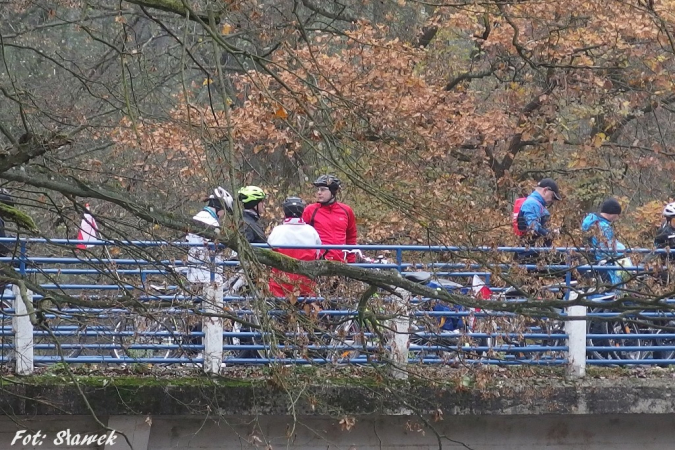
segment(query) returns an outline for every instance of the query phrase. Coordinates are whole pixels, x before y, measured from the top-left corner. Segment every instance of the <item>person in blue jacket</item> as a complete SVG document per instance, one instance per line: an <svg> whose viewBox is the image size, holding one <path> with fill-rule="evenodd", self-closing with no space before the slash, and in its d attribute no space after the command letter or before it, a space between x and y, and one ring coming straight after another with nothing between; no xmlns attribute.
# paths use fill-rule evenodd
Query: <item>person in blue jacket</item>
<svg viewBox="0 0 675 450"><path fill-rule="evenodd" d="M523 203L517 217L518 229L526 233L522 237L524 246L529 246L548 247L552 245L553 238L558 234L558 230L552 230L549 225L550 213L547 208L553 204L553 202L561 200L561 195L557 184L552 178L543 178L537 185L534 190ZM520 253L516 253L516 259L520 261L528 260L539 255L534 251L527 251Z"/></svg>
<svg viewBox="0 0 675 450"><path fill-rule="evenodd" d="M550 246L552 237L555 231L549 229L548 224L550 217L550 213L547 208L556 200L561 200L559 189L555 181L549 178L543 178L537 185L534 191L530 194L522 205L518 217L518 225L519 229L526 232L526 238L534 245L539 238L544 238L545 246Z"/></svg>
<svg viewBox="0 0 675 450"><path fill-rule="evenodd" d="M609 260L609 264L617 264L617 259L623 257L624 245L616 239L613 227L613 223L619 218L622 212L622 208L617 200L613 198L609 198L602 203L599 213L589 213L584 219L581 226L582 230L585 234L587 244L595 250L595 257L596 261ZM603 272L601 278L613 285L618 285L622 284L621 271L615 270Z"/></svg>

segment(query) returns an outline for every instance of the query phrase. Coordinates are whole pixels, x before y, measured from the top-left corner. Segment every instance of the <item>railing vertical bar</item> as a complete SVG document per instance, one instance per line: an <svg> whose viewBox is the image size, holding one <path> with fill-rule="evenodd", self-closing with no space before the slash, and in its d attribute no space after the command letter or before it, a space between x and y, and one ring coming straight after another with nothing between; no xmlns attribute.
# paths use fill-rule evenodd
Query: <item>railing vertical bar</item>
<svg viewBox="0 0 675 450"><path fill-rule="evenodd" d="M27 242L23 239L20 244L20 252L19 263L20 273L23 277L24 276L26 275L26 271L27 251Z"/></svg>

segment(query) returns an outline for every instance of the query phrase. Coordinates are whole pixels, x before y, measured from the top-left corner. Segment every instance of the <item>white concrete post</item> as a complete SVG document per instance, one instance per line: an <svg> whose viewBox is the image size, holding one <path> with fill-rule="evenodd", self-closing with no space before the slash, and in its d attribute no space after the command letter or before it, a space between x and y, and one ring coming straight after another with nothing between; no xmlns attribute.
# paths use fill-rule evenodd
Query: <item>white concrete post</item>
<svg viewBox="0 0 675 450"><path fill-rule="evenodd" d="M394 291L400 296L393 296L394 302L395 318L389 321L389 326L392 331L387 334L389 342L387 344L390 349L389 357L391 364L389 371L391 376L395 379L407 379L408 375L407 370L410 326L409 305L410 293L402 289L398 288Z"/></svg>
<svg viewBox="0 0 675 450"><path fill-rule="evenodd" d="M223 321L221 317L209 317L207 314L223 314L223 284L219 283L211 283L205 286L203 300L204 311L207 315L203 316L203 327L204 337L203 342L205 347L204 352L204 360L203 369L205 373L217 375L220 371L223 357Z"/></svg>
<svg viewBox="0 0 675 450"><path fill-rule="evenodd" d="M20 290L19 286L13 285L12 292L15 296L14 303L14 309L15 313L12 319L12 325L14 333L14 349L15 371L16 375L29 375L33 373L34 365L33 332L33 326L30 320L26 306L21 296ZM31 290L27 290L28 301L32 301L33 294Z"/></svg>
<svg viewBox="0 0 675 450"><path fill-rule="evenodd" d="M569 376L577 378L584 377L586 372L586 347L587 323L585 318L587 313L587 307L578 305L566 308L566 312L568 316L580 317L576 320L569 320L565 322L565 331L568 335L568 362L567 373Z"/></svg>

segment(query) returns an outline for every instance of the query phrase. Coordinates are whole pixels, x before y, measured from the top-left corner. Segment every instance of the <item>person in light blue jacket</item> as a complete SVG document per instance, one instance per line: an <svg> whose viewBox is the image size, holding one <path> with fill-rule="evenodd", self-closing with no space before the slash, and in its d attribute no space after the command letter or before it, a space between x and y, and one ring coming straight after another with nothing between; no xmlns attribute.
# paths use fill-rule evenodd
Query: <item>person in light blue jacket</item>
<svg viewBox="0 0 675 450"><path fill-rule="evenodd" d="M606 260L610 259L610 264L617 264L617 259L622 258L626 247L616 239L613 227L613 224L620 216L623 210L617 200L613 198L609 198L603 202L599 213L589 213L584 219L581 227L586 236L587 244L595 250L595 257L596 261ZM602 278L612 284L617 286L623 283L621 272L617 270L604 272Z"/></svg>

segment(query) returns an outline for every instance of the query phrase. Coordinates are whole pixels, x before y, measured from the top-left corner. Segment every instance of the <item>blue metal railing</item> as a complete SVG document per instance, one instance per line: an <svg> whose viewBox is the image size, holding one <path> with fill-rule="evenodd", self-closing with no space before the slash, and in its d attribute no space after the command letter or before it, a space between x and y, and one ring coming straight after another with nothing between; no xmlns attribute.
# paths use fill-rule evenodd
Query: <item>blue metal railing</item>
<svg viewBox="0 0 675 450"><path fill-rule="evenodd" d="M185 364L202 362L204 333L193 322L200 322L201 298L173 284L155 292L147 285L148 277L175 280L176 268L188 266L183 260L175 259L85 257L92 251L75 252L74 246L82 241L58 239L22 239L4 238L0 242L18 245L18 256L0 258L0 263L13 263L20 274L27 277L44 277L38 281L42 291L67 291L75 300L121 299L130 291L138 302L164 301L181 303L183 308L166 308L151 311L155 318L133 322L139 315L126 308L50 308L44 318L49 328L36 328L34 332L36 364L54 362L124 364L132 363ZM434 310L423 302L412 302L409 358L411 363L441 364L451 362L491 364L567 364L567 335L559 321L542 319L536 323L520 323L516 314L506 312L472 311L464 309ZM278 323L271 324L275 330L228 323L223 335L224 362L234 364L265 364L275 360L279 362L348 364L384 362L387 358L388 344L379 331L358 323L353 302L346 301L344 309L323 309L315 314L319 322L315 329L291 334ZM661 333L660 327L649 327L649 320L664 322L673 314L640 313L639 320L648 324L621 330L622 325L638 318L638 314L617 320L617 312L602 311L588 313L588 322L619 323L619 329L601 333L589 328L587 352L590 364L672 364L675 359L658 357L667 354L675 358L675 334ZM494 270L502 271L513 268L513 264L441 263L405 263L403 252L449 252L465 256L475 252L511 253L534 249L519 247L490 247L365 245L361 246L321 246L322 249L359 249L363 251L394 251L397 262L389 264L355 264L367 269L431 270L438 276L456 279L482 276L489 283ZM288 310L274 308L264 312L252 308L246 296L226 295L225 302L231 314L250 322L251 317L267 315L272 323L290 314ZM572 291L571 271L602 272L613 270L644 271L641 266L627 268L617 265L586 264L575 265L558 264L544 267L564 274L561 284L550 291ZM13 294L3 296L5 304L0 315L0 362L11 361L13 347L11 322ZM96 246L113 246L122 249L183 249L199 245L182 242L129 241L97 241L85 243ZM586 248L547 248L540 251L574 254L593 251ZM236 268L238 261L221 261L211 267ZM76 256L44 256L50 251L72 251ZM663 250L628 249L626 253L667 253ZM443 329L443 322L462 323L458 331ZM172 323L142 329L157 318ZM536 264L519 266L525 269L541 269ZM91 278L108 276L108 284ZM523 302L523 298L515 297L501 301ZM45 300L46 296L34 294L33 301ZM295 311L296 316L308 315L302 311ZM340 328L346 322L353 326ZM77 264L86 268L72 268Z"/></svg>

